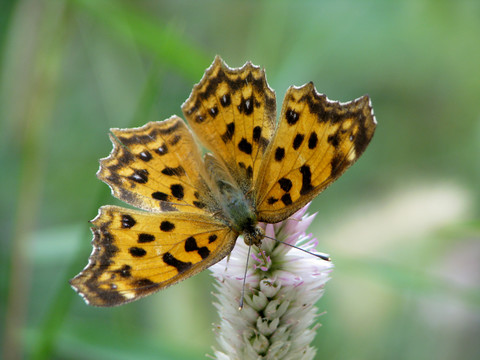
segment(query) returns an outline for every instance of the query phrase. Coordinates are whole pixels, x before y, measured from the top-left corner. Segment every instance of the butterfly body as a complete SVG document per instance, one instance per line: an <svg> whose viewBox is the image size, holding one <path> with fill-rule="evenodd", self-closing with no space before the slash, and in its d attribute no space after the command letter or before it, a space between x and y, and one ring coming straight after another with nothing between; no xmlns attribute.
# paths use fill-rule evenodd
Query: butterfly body
<svg viewBox="0 0 480 360"><path fill-rule="evenodd" d="M237 189L233 188L228 188L230 190L222 192L224 214L226 215L230 227L239 233L244 234L245 240L248 244L252 244L259 245L262 238L262 228L258 227L258 222L252 206L244 194Z"/></svg>
<svg viewBox="0 0 480 360"><path fill-rule="evenodd" d="M215 215L227 223L230 228L240 234L244 234L245 243L259 245L264 236L263 229L259 226L254 209L253 198L240 189L238 185L221 162L211 154L207 154L204 161L211 179L210 185L217 190L212 192L219 194L216 198L222 210Z"/></svg>
<svg viewBox="0 0 480 360"><path fill-rule="evenodd" d="M240 234L248 245L260 246L265 233L258 222L275 223L286 219L313 199L359 158L372 138L376 124L369 98L365 96L348 103L333 102L317 92L312 84L288 88L277 125L275 93L268 86L264 71L248 62L243 68L230 69L218 56L182 107L190 128L178 116L132 129L111 129L114 148L109 156L101 160L97 176L111 187L113 195L140 210L135 210L112 206L101 206L98 216L92 222L93 250L86 268L70 282L89 304L99 306L114 306L132 301L185 279L221 260L231 252ZM196 138L211 152L202 157Z"/></svg>

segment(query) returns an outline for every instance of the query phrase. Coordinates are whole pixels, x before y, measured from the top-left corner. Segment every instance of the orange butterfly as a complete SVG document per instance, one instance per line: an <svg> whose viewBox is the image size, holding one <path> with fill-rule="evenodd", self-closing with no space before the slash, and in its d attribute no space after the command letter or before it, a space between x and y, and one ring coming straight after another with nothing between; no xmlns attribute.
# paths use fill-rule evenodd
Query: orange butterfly
<svg viewBox="0 0 480 360"><path fill-rule="evenodd" d="M86 268L72 280L71 284L89 304L99 306L114 306L132 301L185 279L218 262L232 251L238 236L243 235L246 244L260 246L265 233L257 222L275 223L286 219L313 199L359 158L372 138L376 125L369 97L365 96L348 103L335 102L316 92L313 83L289 88L285 96L279 122L276 127L276 95L267 84L264 71L249 62L241 68L231 69L218 56L181 108L191 128L202 144L212 152L202 157L192 133L181 118L174 116L164 121L147 123L144 127L129 129L111 129L111 138L114 148L109 156L101 160L98 177L110 186L114 196L142 210L133 210L115 206L102 206L92 224L94 250Z"/></svg>

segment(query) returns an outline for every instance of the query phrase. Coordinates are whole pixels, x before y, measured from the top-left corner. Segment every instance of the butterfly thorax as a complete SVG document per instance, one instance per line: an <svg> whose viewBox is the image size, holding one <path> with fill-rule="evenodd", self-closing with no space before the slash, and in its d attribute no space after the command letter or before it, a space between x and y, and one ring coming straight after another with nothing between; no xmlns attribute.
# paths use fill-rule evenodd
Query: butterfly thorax
<svg viewBox="0 0 480 360"><path fill-rule="evenodd" d="M259 245L264 236L264 230L258 226L258 222L254 211L249 201L245 196L243 192L234 186L221 180L217 180L217 184L221 193L223 212L227 219L231 228L239 233L243 234L246 245Z"/></svg>
<svg viewBox="0 0 480 360"><path fill-rule="evenodd" d="M206 168L210 178L213 187L215 188L218 195L216 199L222 210L219 214L228 223L229 227L240 234L244 234L244 239L247 245L259 245L264 236L264 230L258 226L258 221L254 209L252 197L245 194L251 194L251 192L241 187L232 175L232 173L224 164L211 154L207 153L204 159Z"/></svg>

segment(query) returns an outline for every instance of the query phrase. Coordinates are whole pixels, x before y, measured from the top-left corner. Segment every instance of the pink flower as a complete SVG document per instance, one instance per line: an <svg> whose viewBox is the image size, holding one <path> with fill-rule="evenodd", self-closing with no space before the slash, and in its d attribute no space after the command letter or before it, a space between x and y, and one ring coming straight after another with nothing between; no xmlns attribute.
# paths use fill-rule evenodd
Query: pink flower
<svg viewBox="0 0 480 360"><path fill-rule="evenodd" d="M245 281L244 307L239 310L248 249L247 245L240 239L237 243L229 258L223 260L210 268L217 281L215 285L217 302L215 304L220 316L220 323L215 329L220 350L214 349L215 359L314 359L315 349L309 345L314 337L317 326L316 320L319 315L315 304L321 297L333 266L332 261L324 260L328 257L315 251L318 241L310 234L306 234L307 229L314 219L316 215L305 215L308 204L289 219L279 223L264 225L266 236L274 238L280 241L300 248L312 254L267 238L262 241L261 250L263 254L256 248L252 246Z"/></svg>

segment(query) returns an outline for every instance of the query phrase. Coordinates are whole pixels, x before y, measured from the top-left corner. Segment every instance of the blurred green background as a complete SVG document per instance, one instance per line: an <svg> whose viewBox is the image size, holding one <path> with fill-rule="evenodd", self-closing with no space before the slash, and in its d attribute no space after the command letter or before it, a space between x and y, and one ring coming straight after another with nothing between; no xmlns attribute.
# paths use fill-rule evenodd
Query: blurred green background
<svg viewBox="0 0 480 360"><path fill-rule="evenodd" d="M320 241L319 250L330 253L336 266L319 307L324 312L315 342L318 359L480 359L480 157L480 2L420 0L398 1L208 1L6 0L0 1L0 248L0 358L9 359L200 359L216 344L211 324L218 321L212 305L212 280L207 271L187 281L135 303L118 308L102 309L88 307L66 282L84 267L91 250L88 220L93 218L101 204L117 204L106 185L95 178L99 160L112 150L107 134L109 127L133 127L181 113L180 107L217 53L231 66L240 66L249 60L265 68L270 86L276 90L278 107L288 86L314 81L318 90L334 100L348 101L367 93L371 96L378 122L377 134L359 162L313 202L310 210L320 213L310 229Z"/></svg>

